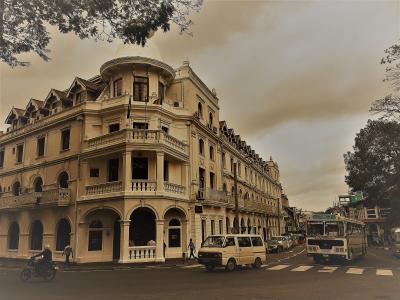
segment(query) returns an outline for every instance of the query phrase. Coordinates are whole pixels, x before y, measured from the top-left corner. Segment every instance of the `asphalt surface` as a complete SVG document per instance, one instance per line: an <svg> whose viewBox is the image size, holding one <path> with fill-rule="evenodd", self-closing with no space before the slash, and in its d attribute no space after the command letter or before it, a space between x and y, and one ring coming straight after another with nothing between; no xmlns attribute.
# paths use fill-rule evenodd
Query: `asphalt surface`
<svg viewBox="0 0 400 300"><path fill-rule="evenodd" d="M391 299L400 300L400 260L392 257L388 251L375 249L370 249L368 255L365 259L342 265L325 264L316 266L305 254L304 248L298 247L291 251L269 256L268 264L257 270L249 268L244 268L231 273L220 270L210 273L205 271L203 267L196 264L184 264L177 266L167 266L118 267L111 270L67 270L59 272L55 280L49 283L36 279L24 284L19 281L19 271L14 269L0 269L0 300L27 299L97 299L116 299L120 300L131 299L227 299L275 299L308 300L321 299L325 300L334 299Z"/></svg>

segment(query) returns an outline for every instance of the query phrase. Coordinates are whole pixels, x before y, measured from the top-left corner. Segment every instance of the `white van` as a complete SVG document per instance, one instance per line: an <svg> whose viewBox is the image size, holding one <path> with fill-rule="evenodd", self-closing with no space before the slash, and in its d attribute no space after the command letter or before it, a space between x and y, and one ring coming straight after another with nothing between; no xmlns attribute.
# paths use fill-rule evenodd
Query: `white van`
<svg viewBox="0 0 400 300"><path fill-rule="evenodd" d="M255 268L260 268L262 264L266 261L266 249L262 237L258 235L246 234L229 234L225 235L217 235L209 236L202 244L202 246L198 252L198 262L204 265L208 271L212 271L216 267L224 267L229 271L235 270L238 265L251 265Z"/></svg>

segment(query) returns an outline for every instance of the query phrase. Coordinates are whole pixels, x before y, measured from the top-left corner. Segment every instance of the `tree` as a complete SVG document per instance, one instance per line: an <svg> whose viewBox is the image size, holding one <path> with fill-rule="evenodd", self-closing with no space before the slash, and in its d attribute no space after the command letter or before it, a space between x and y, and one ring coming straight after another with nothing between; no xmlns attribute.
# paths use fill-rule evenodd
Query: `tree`
<svg viewBox="0 0 400 300"><path fill-rule="evenodd" d="M395 44L385 50L385 54L386 54L381 60L381 64L386 65L386 76L384 80L385 81L391 82L392 86L395 90L399 90L400 88L400 44Z"/></svg>
<svg viewBox="0 0 400 300"><path fill-rule="evenodd" d="M400 98L399 96L391 94L381 99L376 100L372 105L369 111L375 114L381 114L380 120L400 120Z"/></svg>
<svg viewBox="0 0 400 300"><path fill-rule="evenodd" d="M371 206L378 205L384 207L392 207L392 213L390 218L391 222L399 221L400 206L400 125L398 122L385 120L369 120L366 126L356 136L353 151L345 154L344 157L347 173L346 182L353 191L363 191L367 197L367 205Z"/></svg>
<svg viewBox="0 0 400 300"><path fill-rule="evenodd" d="M110 42L117 38L121 39L125 43L144 45L153 32L160 28L165 32L170 30L170 22L177 24L181 32L187 32L192 22L188 17L191 11L199 11L203 0L0 0L0 59L12 67L29 65L29 62L19 60L16 55L33 51L46 61L50 59L48 55L50 51L46 48L50 40L50 35L45 25L57 26L61 33L73 32L82 39L91 38Z"/></svg>

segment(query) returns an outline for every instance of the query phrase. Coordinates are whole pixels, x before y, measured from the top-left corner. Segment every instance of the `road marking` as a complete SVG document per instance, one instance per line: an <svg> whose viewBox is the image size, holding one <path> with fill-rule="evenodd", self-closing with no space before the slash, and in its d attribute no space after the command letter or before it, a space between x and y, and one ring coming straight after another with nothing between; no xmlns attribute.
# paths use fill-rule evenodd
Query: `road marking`
<svg viewBox="0 0 400 300"><path fill-rule="evenodd" d="M323 273L332 273L338 269L338 267L329 267L325 266L327 267L323 267L323 269L318 270L318 272Z"/></svg>
<svg viewBox="0 0 400 300"><path fill-rule="evenodd" d="M362 268L350 268L345 272L348 274L353 274L362 275L364 271L364 269Z"/></svg>
<svg viewBox="0 0 400 300"><path fill-rule="evenodd" d="M312 266L300 266L298 267L293 269L290 271L300 272L304 272L314 267Z"/></svg>
<svg viewBox="0 0 400 300"><path fill-rule="evenodd" d="M393 276L393 274L392 270L386 269L377 269L376 271L376 275L383 276Z"/></svg>
<svg viewBox="0 0 400 300"><path fill-rule="evenodd" d="M200 264L196 264L192 265L189 265L181 267L187 269L191 268L195 268L202 267L202 265Z"/></svg>
<svg viewBox="0 0 400 300"><path fill-rule="evenodd" d="M277 265L272 267L271 267L266 270L281 270L289 267L291 265Z"/></svg>

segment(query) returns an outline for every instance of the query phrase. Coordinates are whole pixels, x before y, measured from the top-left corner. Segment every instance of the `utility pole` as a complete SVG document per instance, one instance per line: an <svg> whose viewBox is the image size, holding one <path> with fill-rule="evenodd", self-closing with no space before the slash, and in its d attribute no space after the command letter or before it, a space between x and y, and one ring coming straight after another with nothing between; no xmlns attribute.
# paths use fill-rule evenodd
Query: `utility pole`
<svg viewBox="0 0 400 300"><path fill-rule="evenodd" d="M234 172L234 190L235 208L235 214L237 222L236 223L234 222L235 233L240 233L239 228L239 205L238 200L237 181L237 167L235 162L233 166Z"/></svg>

